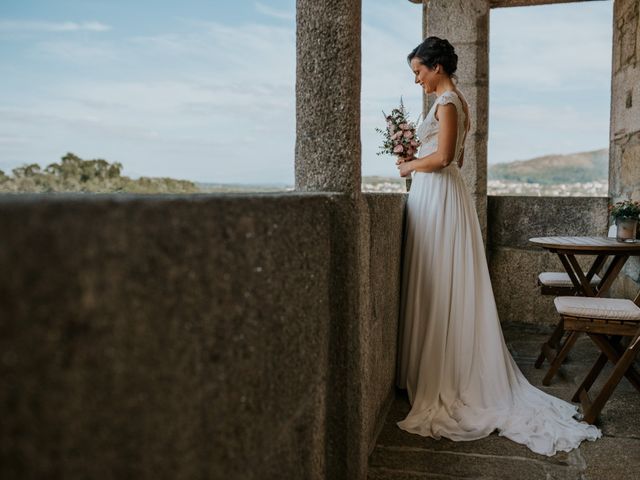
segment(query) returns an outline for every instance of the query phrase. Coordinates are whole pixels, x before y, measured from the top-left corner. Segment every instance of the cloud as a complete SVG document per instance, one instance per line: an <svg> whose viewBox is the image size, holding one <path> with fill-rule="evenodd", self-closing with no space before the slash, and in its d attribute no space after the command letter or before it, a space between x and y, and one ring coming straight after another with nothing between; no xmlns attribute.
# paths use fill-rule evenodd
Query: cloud
<svg viewBox="0 0 640 480"><path fill-rule="evenodd" d="M291 21L295 19L295 11L275 9L269 6L259 2L256 2L255 5L256 10L260 13L278 19Z"/></svg>
<svg viewBox="0 0 640 480"><path fill-rule="evenodd" d="M80 153L90 158L101 156L110 160L122 161L126 168L144 175L163 175L203 181L293 181L295 134L295 25L272 26L249 23L231 26L219 22L187 21L184 30L159 35L84 41L80 43L62 41L37 43L39 53L44 52L62 61L73 61L84 70L90 65L92 75L62 76L40 88L38 93L23 94L23 98L4 107L0 101L0 132L17 134L22 131L43 132L39 143ZM26 148L23 154L11 154L12 162L30 156ZM254 162L242 169L236 168L250 157ZM90 62L93 54L101 61Z"/></svg>
<svg viewBox="0 0 640 480"><path fill-rule="evenodd" d="M0 32L75 32L79 31L100 32L105 32L111 30L111 26L96 21L80 22L57 22L35 21L26 21L0 20Z"/></svg>
<svg viewBox="0 0 640 480"><path fill-rule="evenodd" d="M23 146L27 144L31 139L25 136L9 135L0 135L0 147L6 147Z"/></svg>
<svg viewBox="0 0 640 480"><path fill-rule="evenodd" d="M76 113L49 113L53 110L49 107L44 111L35 111L30 108L14 108L10 109L0 107L0 114L5 121L9 120L12 124L17 125L21 123L33 125L37 125L42 128L48 128L67 127L76 132L87 130L105 133L114 134L121 138L132 139L154 139L158 137L158 133L151 129L133 124L124 122L118 123L106 121L104 116Z"/></svg>
<svg viewBox="0 0 640 480"><path fill-rule="evenodd" d="M124 163L126 169L145 175L162 175L212 181L276 181L293 179L295 134L295 11L274 9L266 0L248 3L254 6L241 21L180 19L160 34L82 35L82 41L72 41L76 36L59 35L34 42L30 35L17 35L22 54L11 66L3 65L5 99L0 101L0 151L15 164L35 158L45 163L70 150L86 158L102 157ZM500 17L494 15L517 13L517 8L492 11L490 146L492 161L525 158L558 150L588 150L608 134L608 114L593 114L593 101L584 102L573 111L561 107L576 101L566 95L566 89L579 90L582 97L595 98L585 85L609 82L610 65L597 59L610 57L611 41L599 18L577 13L575 17L536 12L539 7L527 7L527 17ZM363 0L361 122L362 126L363 174L398 175L392 158L374 155L381 140L374 128L382 125L381 110L395 106L402 95L413 119L419 115L423 99L406 63L406 54L421 41L422 7L405 1ZM0 32L105 32L112 28L99 22L24 22L0 20ZM578 13L581 6L606 2L587 2L573 5ZM577 132L568 133L567 125L577 125ZM572 37L563 37L556 30L571 32ZM41 62L44 52L53 62ZM530 99L541 103L531 107ZM317 81L332 81L321 76Z"/></svg>
<svg viewBox="0 0 640 480"><path fill-rule="evenodd" d="M490 79L489 83L490 113L488 159L491 164L549 154L570 153L604 148L608 145L609 122L612 34L612 6L610 2L585 2L572 4L496 9L491 11L490 50Z"/></svg>
<svg viewBox="0 0 640 480"><path fill-rule="evenodd" d="M106 42L94 43L67 41L44 41L36 44L35 49L44 55L68 62L79 63L85 65L88 63L94 64L107 61L113 61L118 59L120 55L116 48L110 43Z"/></svg>
<svg viewBox="0 0 640 480"><path fill-rule="evenodd" d="M412 73L406 61L407 53L419 43L421 38L422 7L407 2L400 4L393 2L374 2L366 0L363 4L362 45L362 82L361 107L362 164L363 175L379 174L393 176L397 176L397 169L391 156L376 156L381 138L375 127L382 128L384 123L381 110L389 111L398 105L401 96L412 120L422 112L422 90L414 84Z"/></svg>
<svg viewBox="0 0 640 480"><path fill-rule="evenodd" d="M516 104L491 107L491 123L497 127L489 130L489 155L490 163L496 163L526 159L548 154L564 154L606 148L608 141L609 116L597 116L589 114L589 105L556 104L551 108L544 104Z"/></svg>
<svg viewBox="0 0 640 480"><path fill-rule="evenodd" d="M134 37L129 42L131 47L138 48L136 54L145 56L145 59L162 58L164 62L200 62L210 76L212 71L217 78L224 77L228 84L241 79L248 84L265 79L285 79L293 85L295 81L295 25L287 26L273 26L250 22L239 25L231 25L210 21L191 20L187 22L188 32ZM195 71L200 70L192 63Z"/></svg>
<svg viewBox="0 0 640 480"><path fill-rule="evenodd" d="M611 76L612 8L604 2L588 2L594 5L584 4L554 5L497 9L491 11L490 49L491 87L517 86L524 90L543 91L562 89L572 90L575 84L608 85Z"/></svg>

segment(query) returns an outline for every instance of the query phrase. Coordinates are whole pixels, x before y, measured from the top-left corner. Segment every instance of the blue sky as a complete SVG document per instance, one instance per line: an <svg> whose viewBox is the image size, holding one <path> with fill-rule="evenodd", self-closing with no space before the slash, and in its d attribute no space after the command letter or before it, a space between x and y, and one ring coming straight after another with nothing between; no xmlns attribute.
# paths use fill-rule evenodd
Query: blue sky
<svg viewBox="0 0 640 480"><path fill-rule="evenodd" d="M295 130L295 0L254 1L190 0L177 1L71 0L2 0L0 7L0 168L6 172L21 164L35 162L45 166L71 151L84 158L102 158L123 163L127 175L165 176L208 182L293 183ZM491 10L489 163L524 159L551 153L569 153L608 147L609 130L612 9L612 1L588 2ZM398 175L393 158L375 155L380 139L374 128L381 125L381 109L391 109L402 96L414 119L421 112L421 94L406 63L406 54L421 41L421 7L406 0L363 0L362 51L362 175Z"/></svg>

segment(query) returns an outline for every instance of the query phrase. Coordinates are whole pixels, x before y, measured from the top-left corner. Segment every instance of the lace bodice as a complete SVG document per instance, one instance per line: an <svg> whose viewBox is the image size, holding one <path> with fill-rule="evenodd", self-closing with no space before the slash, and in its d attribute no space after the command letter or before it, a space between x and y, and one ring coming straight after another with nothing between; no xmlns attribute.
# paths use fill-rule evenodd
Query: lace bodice
<svg viewBox="0 0 640 480"><path fill-rule="evenodd" d="M457 164L463 148L466 137L466 116L462 102L456 92L452 91L447 91L438 97L427 114L417 128L415 133L421 142L417 155L419 158L432 153L438 149L438 135L440 127L439 121L435 117L435 111L438 105L442 105L448 103L454 103L458 114L458 128L456 145L453 163Z"/></svg>

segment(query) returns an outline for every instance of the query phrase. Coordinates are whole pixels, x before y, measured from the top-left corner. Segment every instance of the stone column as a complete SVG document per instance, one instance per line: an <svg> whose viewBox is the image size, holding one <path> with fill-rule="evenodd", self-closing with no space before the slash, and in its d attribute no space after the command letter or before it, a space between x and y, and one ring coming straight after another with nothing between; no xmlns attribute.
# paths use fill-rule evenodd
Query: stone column
<svg viewBox="0 0 640 480"><path fill-rule="evenodd" d="M422 40L428 37L428 0L422 0ZM423 90L423 103L424 115L426 115L435 101L435 96L431 95L427 95Z"/></svg>
<svg viewBox="0 0 640 480"><path fill-rule="evenodd" d="M361 0L296 0L296 118L295 187L296 191L339 192L343 195L334 195L330 228L338 241L331 243L330 268L330 286L331 318L329 328L329 353L330 363L327 376L328 389L326 403L325 452L316 452L319 458L309 458L310 462L324 462L326 473L324 478L360 480L366 478L368 447L366 439L363 412L364 374L362 329L371 314L366 299L369 280L364 262L369 256L368 216L365 197L361 193L361 150L360 127L361 75Z"/></svg>
<svg viewBox="0 0 640 480"><path fill-rule="evenodd" d="M640 201L640 6L637 0L616 0L614 4L613 27L612 76L610 143L609 157L610 163L609 192L612 202L630 198ZM640 261L636 258L631 258L626 265L622 279L624 295L632 298L640 286Z"/></svg>
<svg viewBox="0 0 640 480"><path fill-rule="evenodd" d="M489 0L423 0L425 37L434 35L449 40L454 47L458 56L458 86L469 103L471 122L471 129L467 135L465 147L465 157L462 172L467 185L475 201L484 241L486 246L487 210L487 152L488 130L488 80L489 22L490 4ZM426 106L432 105L433 97Z"/></svg>
<svg viewBox="0 0 640 480"><path fill-rule="evenodd" d="M296 0L296 135L295 158L295 189L301 191L332 191L361 193L360 95L361 89L361 0Z"/></svg>

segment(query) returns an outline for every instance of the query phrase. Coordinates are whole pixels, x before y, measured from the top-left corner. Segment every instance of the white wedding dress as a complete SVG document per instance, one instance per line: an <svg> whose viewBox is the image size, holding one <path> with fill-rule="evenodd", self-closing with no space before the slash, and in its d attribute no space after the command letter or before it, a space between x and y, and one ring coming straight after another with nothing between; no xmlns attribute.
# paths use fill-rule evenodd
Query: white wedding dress
<svg viewBox="0 0 640 480"><path fill-rule="evenodd" d="M454 161L447 167L434 173L414 172L406 206L403 261L397 386L408 391L411 409L406 418L396 424L408 432L438 439L442 436L455 441L468 441L486 437L496 429L499 435L525 445L535 452L549 456L576 448L584 439L592 441L603 435L598 428L573 418L582 418L575 405L548 394L531 385L518 368L505 343L492 290L481 231L474 203L464 183L457 163L465 137L465 114L461 100L455 92L449 91L440 95L415 132L422 143L417 156L423 156L437 150L439 124L433 113L438 105L453 102L458 113L458 130Z"/></svg>

